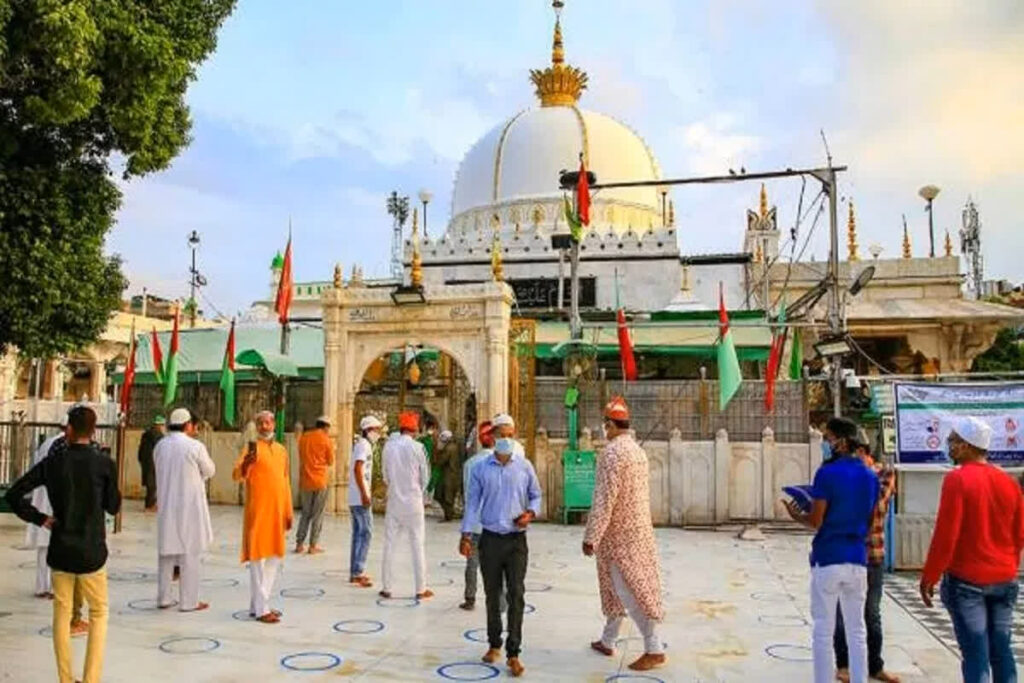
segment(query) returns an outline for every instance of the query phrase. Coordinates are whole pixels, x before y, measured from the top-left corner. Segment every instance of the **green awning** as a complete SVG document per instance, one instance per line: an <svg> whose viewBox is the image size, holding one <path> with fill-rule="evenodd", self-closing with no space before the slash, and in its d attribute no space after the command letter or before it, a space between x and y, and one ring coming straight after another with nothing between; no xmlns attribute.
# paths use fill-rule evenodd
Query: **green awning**
<svg viewBox="0 0 1024 683"><path fill-rule="evenodd" d="M634 346L634 353L638 355L663 356L679 356L714 359L718 353L715 345L659 345L657 346ZM771 349L763 347L736 347L738 359L744 361L767 361ZM565 355L554 351L557 344L543 343L537 343L535 356L539 359L550 359L559 358ZM603 344L596 346L598 356L619 356L619 345Z"/></svg>
<svg viewBox="0 0 1024 683"><path fill-rule="evenodd" d="M291 358L278 353L253 349L246 349L236 355L236 362L245 365L262 368L276 377L297 377L300 373L295 363Z"/></svg>

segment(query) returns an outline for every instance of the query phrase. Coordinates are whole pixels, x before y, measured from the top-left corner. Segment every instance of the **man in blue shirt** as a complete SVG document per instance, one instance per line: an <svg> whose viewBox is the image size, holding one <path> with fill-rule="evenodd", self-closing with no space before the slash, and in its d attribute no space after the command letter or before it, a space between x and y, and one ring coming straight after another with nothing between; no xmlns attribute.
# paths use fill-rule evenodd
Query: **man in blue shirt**
<svg viewBox="0 0 1024 683"><path fill-rule="evenodd" d="M877 476L854 455L857 436L857 425L846 418L831 418L823 433L823 450L827 460L815 474L812 490L813 503L810 512L804 512L793 502L787 503L787 509L794 520L816 530L811 553L811 612L813 623L814 683L828 683L835 675L832 642L838 603L842 608L849 653L850 680L854 683L867 683L867 644L864 608L867 590L867 555L866 542L879 488Z"/></svg>
<svg viewBox="0 0 1024 683"><path fill-rule="evenodd" d="M507 593L508 607L506 650L508 669L513 677L521 676L525 668L519 661L525 589L524 584L528 561L528 550L525 532L529 524L540 513L541 489L533 465L525 457L515 454L517 444L513 439L503 438L496 441L494 454L481 461L472 468L466 493L466 501L459 552L468 559L472 552L472 534L478 524L481 529L478 550L486 598L489 649L482 659L491 664L499 659L503 631L500 603L502 593Z"/></svg>

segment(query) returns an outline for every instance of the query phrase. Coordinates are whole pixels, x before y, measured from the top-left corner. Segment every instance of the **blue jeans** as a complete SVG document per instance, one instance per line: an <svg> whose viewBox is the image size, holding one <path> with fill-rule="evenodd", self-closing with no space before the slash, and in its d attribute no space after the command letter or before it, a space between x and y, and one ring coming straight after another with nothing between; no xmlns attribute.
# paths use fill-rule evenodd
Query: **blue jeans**
<svg viewBox="0 0 1024 683"><path fill-rule="evenodd" d="M1014 582L985 585L976 585L947 574L942 581L940 596L951 617L962 656L961 671L965 683L1015 683L1017 679L1016 667L1011 648L1011 631L1013 612L1018 594L1018 583Z"/></svg>
<svg viewBox="0 0 1024 683"><path fill-rule="evenodd" d="M352 524L352 534L350 568L350 578L354 578L364 574L368 552L372 535L373 520L372 509L368 507L352 505L350 509Z"/></svg>

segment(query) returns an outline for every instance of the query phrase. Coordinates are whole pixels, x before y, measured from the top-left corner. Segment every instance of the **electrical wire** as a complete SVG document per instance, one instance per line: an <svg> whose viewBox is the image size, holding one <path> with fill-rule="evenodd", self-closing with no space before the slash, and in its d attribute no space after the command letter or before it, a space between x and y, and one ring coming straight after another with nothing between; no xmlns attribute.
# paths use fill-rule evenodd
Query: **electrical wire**
<svg viewBox="0 0 1024 683"><path fill-rule="evenodd" d="M798 204L797 211L797 218L793 227L790 231L790 236L784 241L775 257L768 263L763 276L752 288L754 290L758 289L763 282L765 277L768 277L771 268L782 257L785 247L789 245L792 239L792 248L789 269L792 270L793 258L793 253L795 251L799 226L809 213L813 206L824 194L824 190L820 190L818 194L809 206L807 211L801 217L801 211L806 183L806 179L804 179ZM788 282L788 273L787 271L787 284Z"/></svg>
<svg viewBox="0 0 1024 683"><path fill-rule="evenodd" d="M891 375L895 373L882 365L863 350L852 337L848 337L847 340L854 349L865 359L885 374Z"/></svg>

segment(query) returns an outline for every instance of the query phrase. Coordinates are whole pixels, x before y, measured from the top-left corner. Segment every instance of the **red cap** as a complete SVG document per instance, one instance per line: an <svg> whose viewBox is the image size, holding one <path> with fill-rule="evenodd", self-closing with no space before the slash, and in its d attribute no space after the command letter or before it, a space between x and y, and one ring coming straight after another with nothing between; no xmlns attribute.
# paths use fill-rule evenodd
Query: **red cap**
<svg viewBox="0 0 1024 683"><path fill-rule="evenodd" d="M419 415L417 411L408 410L400 413L398 417L399 430L414 431L418 431L419 427Z"/></svg>
<svg viewBox="0 0 1024 683"><path fill-rule="evenodd" d="M609 419L618 420L629 420L630 418L628 407L624 398L620 396L616 396L611 399L604 409L604 417Z"/></svg>

